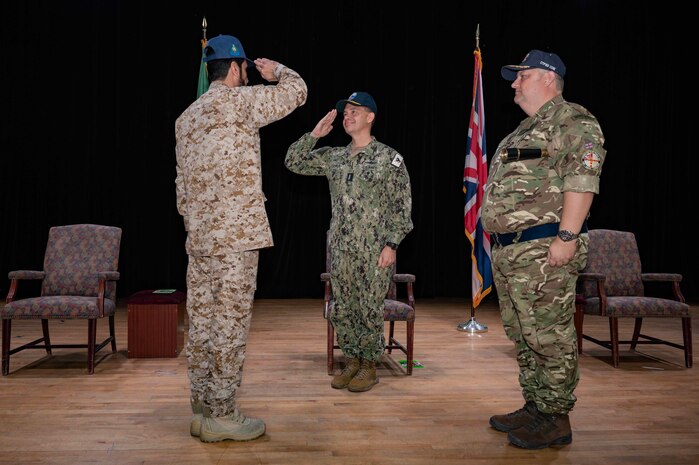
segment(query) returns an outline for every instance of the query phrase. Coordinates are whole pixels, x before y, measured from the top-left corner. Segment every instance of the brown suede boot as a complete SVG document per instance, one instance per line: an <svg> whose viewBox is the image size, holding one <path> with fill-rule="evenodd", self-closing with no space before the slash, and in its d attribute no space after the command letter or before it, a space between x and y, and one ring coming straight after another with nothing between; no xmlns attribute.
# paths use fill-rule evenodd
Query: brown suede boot
<svg viewBox="0 0 699 465"><path fill-rule="evenodd" d="M344 368L338 375L335 375L331 383L331 386L336 389L342 389L346 388L357 373L360 368L360 362L359 358L348 358Z"/></svg>
<svg viewBox="0 0 699 465"><path fill-rule="evenodd" d="M379 382L376 372L375 362L366 359L362 359L360 369L348 385L348 390L352 392L362 392L370 390L373 386Z"/></svg>
<svg viewBox="0 0 699 465"><path fill-rule="evenodd" d="M490 418L489 423L495 429L502 432L508 432L520 428L533 421L538 411L536 405L533 401L527 401L523 407L513 412L502 415L495 415Z"/></svg>
<svg viewBox="0 0 699 465"><path fill-rule="evenodd" d="M548 414L539 411L533 421L522 427L508 433L508 440L515 445L527 449L539 449L555 445L564 445L572 443L572 433L568 414Z"/></svg>

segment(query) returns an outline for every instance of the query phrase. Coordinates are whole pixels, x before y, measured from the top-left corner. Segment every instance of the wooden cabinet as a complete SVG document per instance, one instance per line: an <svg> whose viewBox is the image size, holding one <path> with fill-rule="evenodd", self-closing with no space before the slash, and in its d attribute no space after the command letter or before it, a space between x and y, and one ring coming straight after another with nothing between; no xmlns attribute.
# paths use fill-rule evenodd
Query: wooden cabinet
<svg viewBox="0 0 699 465"><path fill-rule="evenodd" d="M154 294L152 290L138 292L130 297L127 302L128 320L128 358L162 358L177 357L184 345L184 327L186 308L186 294L178 291L168 294Z"/></svg>

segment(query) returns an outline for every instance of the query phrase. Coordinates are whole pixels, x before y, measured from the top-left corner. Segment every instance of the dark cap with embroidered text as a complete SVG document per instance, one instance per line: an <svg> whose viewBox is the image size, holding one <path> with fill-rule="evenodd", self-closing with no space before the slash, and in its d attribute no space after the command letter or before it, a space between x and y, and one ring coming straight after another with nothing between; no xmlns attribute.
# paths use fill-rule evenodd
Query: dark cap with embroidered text
<svg viewBox="0 0 699 465"><path fill-rule="evenodd" d="M517 72L520 71L535 68L542 69L548 71L552 71L562 77L565 77L566 68L563 62L559 56L553 53L544 52L540 50L531 50L525 57L519 65L506 65L501 68L501 74L503 78L510 81L514 81L517 77Z"/></svg>

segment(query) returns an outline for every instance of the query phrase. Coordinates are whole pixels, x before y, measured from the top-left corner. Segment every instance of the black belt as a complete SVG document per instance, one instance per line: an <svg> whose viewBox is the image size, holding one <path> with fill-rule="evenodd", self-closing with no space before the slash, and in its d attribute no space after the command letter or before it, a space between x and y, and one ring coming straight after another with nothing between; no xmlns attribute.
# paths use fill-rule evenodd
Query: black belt
<svg viewBox="0 0 699 465"><path fill-rule="evenodd" d="M495 244L504 247L516 242L523 242L543 238L556 236L558 234L560 223L549 223L546 224L535 226L519 232L505 233L501 234L493 233L491 235ZM580 231L580 233L584 233L588 232L587 224L584 222Z"/></svg>

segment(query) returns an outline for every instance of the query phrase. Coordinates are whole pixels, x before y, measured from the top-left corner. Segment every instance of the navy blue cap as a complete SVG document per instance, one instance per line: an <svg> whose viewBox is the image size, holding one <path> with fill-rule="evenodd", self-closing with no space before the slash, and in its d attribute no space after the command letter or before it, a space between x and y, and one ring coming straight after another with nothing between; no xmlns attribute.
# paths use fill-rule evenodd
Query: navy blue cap
<svg viewBox="0 0 699 465"><path fill-rule="evenodd" d="M365 92L353 92L347 99L341 100L336 103L336 108L339 113L343 113L346 104L350 104L356 106L363 106L369 108L373 113L377 114L377 106L373 98L369 93Z"/></svg>
<svg viewBox="0 0 699 465"><path fill-rule="evenodd" d="M542 69L554 72L562 77L565 77L566 68L563 62L559 56L553 53L549 53L538 50L531 50L519 65L506 65L501 68L501 74L504 79L511 81L516 79L518 71L534 68Z"/></svg>
<svg viewBox="0 0 699 465"><path fill-rule="evenodd" d="M204 49L203 61L206 62L219 59L224 59L241 58L247 60L250 65L254 66L254 62L246 57L242 44L237 38L229 35L219 35L207 41L208 42Z"/></svg>

